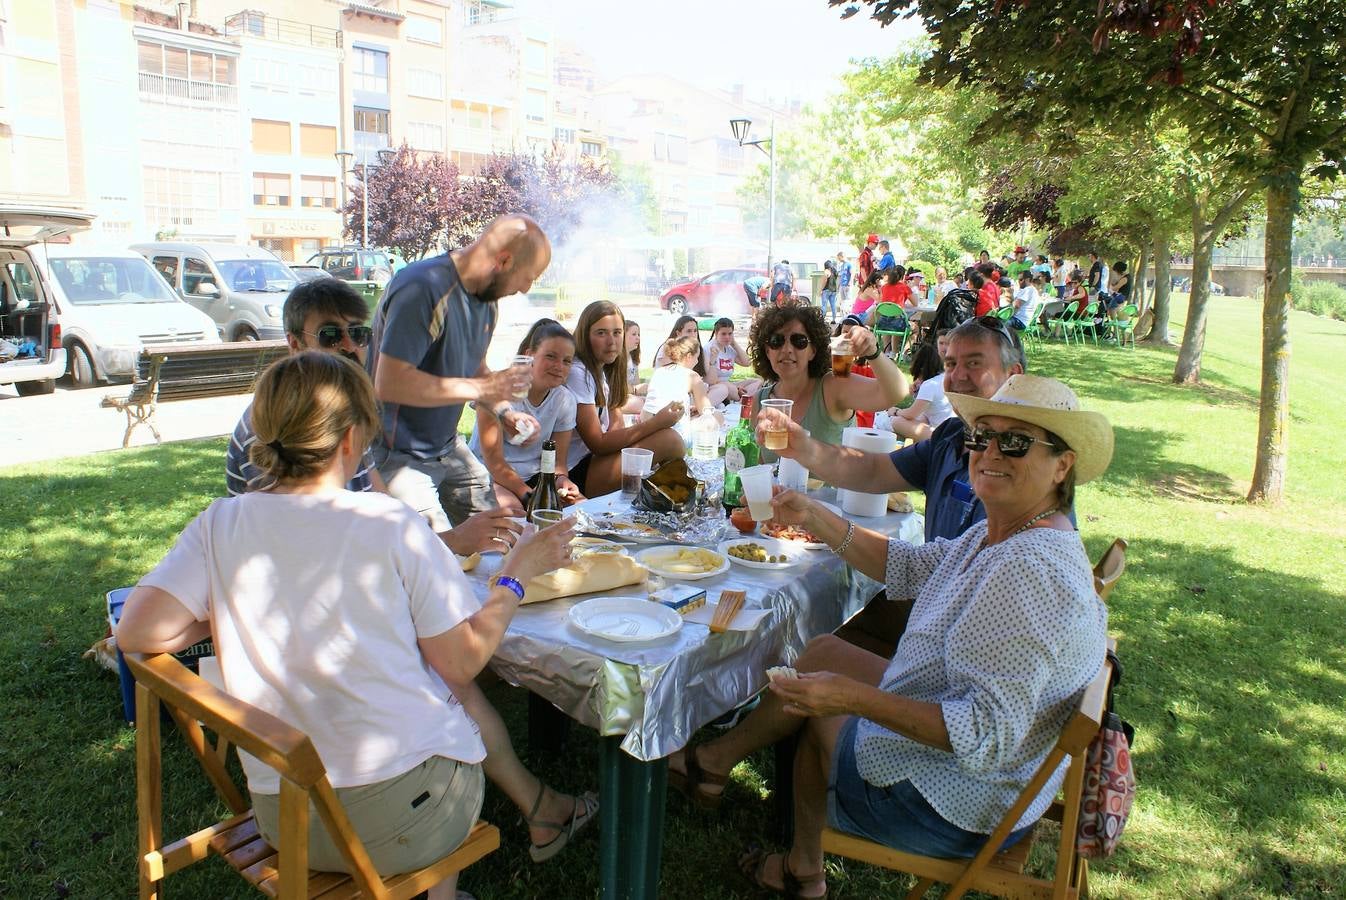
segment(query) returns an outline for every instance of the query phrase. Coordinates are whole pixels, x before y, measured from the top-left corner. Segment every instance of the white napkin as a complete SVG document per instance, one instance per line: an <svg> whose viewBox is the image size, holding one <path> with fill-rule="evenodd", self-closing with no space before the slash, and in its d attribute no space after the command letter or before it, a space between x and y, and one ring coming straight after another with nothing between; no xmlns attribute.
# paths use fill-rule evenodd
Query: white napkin
<svg viewBox="0 0 1346 900"><path fill-rule="evenodd" d="M739 631L753 631L771 610L741 608L728 625L728 630ZM709 626L715 613L716 604L708 603L684 615L684 621Z"/></svg>

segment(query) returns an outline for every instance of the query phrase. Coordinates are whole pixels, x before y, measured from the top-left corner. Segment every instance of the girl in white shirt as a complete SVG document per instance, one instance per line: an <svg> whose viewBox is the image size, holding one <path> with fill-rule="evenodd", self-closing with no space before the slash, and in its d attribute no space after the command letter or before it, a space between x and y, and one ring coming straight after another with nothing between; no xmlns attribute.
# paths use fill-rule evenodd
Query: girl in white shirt
<svg viewBox="0 0 1346 900"><path fill-rule="evenodd" d="M921 343L913 355L911 370L913 385L917 389L916 398L908 408L893 411L890 420L892 429L898 436L917 441L927 440L938 425L953 415L953 410L944 393L943 384L944 374L939 354L936 348L927 343Z"/></svg>
<svg viewBox="0 0 1346 900"><path fill-rule="evenodd" d="M458 846L476 821L482 802L488 738L465 706L468 687L492 656L523 595L517 585L569 562L569 523L523 536L484 601L478 600L450 549L409 506L381 492L350 492L345 487L380 424L371 384L360 366L336 355L311 350L278 360L259 379L251 416L258 439L250 450L251 461L276 480L273 488L216 501L187 527L170 553L132 592L116 632L125 652L171 653L213 634L225 691L307 733L378 873L390 875L426 866ZM260 833L274 846L277 839L279 774L260 760L240 752ZM349 871L318 816L309 821L309 865L318 870ZM571 820L557 827L555 849L597 811L596 801L577 797L559 805ZM455 896L455 877L430 892L435 899ZM554 814L560 797L546 806Z"/></svg>
<svg viewBox="0 0 1346 900"><path fill-rule="evenodd" d="M726 317L716 321L710 342L706 345L704 364L706 381L709 387L708 395L716 406L725 401L737 402L746 397L754 396L762 385L762 379L752 378L736 382L731 381L736 366L750 367L751 363L745 351L736 341L734 335L735 328L733 320ZM717 400L718 393L721 389L724 396Z"/></svg>
<svg viewBox="0 0 1346 900"><path fill-rule="evenodd" d="M650 381L644 409L641 414L641 421L647 421L667 407L675 407L683 411L678 427L685 431L690 414L702 415L713 413L713 406L708 396L704 382L695 372L695 365L701 358L701 349L697 339L688 337L674 337L665 342L660 354L670 362L654 371Z"/></svg>

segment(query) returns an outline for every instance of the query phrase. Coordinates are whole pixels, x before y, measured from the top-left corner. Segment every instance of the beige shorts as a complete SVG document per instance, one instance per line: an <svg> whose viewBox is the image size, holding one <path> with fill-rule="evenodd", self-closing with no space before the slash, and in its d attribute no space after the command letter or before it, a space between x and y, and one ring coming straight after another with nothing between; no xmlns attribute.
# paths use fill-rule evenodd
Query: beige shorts
<svg viewBox="0 0 1346 900"><path fill-rule="evenodd" d="M462 843L479 817L484 795L484 776L480 765L463 763L442 757L432 757L403 774L375 784L336 789L336 794L381 877L421 869L446 855ZM318 871L349 872L349 866L337 848L313 805L309 808L309 866ZM274 847L279 829L279 794L251 794L258 831Z"/></svg>

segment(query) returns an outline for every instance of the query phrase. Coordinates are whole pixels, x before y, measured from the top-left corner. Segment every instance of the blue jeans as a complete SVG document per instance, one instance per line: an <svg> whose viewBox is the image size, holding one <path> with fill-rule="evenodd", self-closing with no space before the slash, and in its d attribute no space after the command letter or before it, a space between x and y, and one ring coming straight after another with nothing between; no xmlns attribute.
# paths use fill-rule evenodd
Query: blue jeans
<svg viewBox="0 0 1346 900"><path fill-rule="evenodd" d="M836 299L836 291L821 291L820 309L827 309L830 318L835 319L837 310Z"/></svg>
<svg viewBox="0 0 1346 900"><path fill-rule="evenodd" d="M854 752L858 719L852 716L843 726L835 745L828 794L828 822L833 827L901 851L939 858L973 858L985 843L988 835L967 831L943 819L910 782L905 780L887 787L878 787L867 782L859 775ZM1031 825L1010 834L1001 849L1007 848L1022 839L1032 829Z"/></svg>

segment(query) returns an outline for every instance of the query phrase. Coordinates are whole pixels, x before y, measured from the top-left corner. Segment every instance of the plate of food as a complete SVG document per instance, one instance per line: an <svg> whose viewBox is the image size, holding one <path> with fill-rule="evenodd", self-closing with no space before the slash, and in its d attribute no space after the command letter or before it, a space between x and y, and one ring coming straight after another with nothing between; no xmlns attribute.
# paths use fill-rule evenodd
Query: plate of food
<svg viewBox="0 0 1346 900"><path fill-rule="evenodd" d="M717 546L717 550L728 557L731 562L749 568L769 570L782 570L790 568L802 561L800 548L777 540L758 538L741 538L723 541Z"/></svg>
<svg viewBox="0 0 1346 900"><path fill-rule="evenodd" d="M682 627L683 619L678 613L664 605L642 598L626 596L604 596L582 601L572 606L568 613L569 620L575 627L589 635L616 642L636 642L656 640L674 634Z"/></svg>
<svg viewBox="0 0 1346 900"><path fill-rule="evenodd" d="M772 520L761 524L759 530L763 536L779 541L786 542L794 546L809 550L822 550L829 549L827 544L818 540L815 536L801 526L795 525L786 525Z"/></svg>
<svg viewBox="0 0 1346 900"><path fill-rule="evenodd" d="M571 541L572 555L576 558L589 555L606 554L629 555L625 547L621 544L604 538L591 536L578 536Z"/></svg>
<svg viewBox="0 0 1346 900"><path fill-rule="evenodd" d="M709 549L676 545L666 545L644 549L635 555L635 559L655 574L668 578L680 580L697 580L721 574L728 570L730 565L729 559L722 553Z"/></svg>

